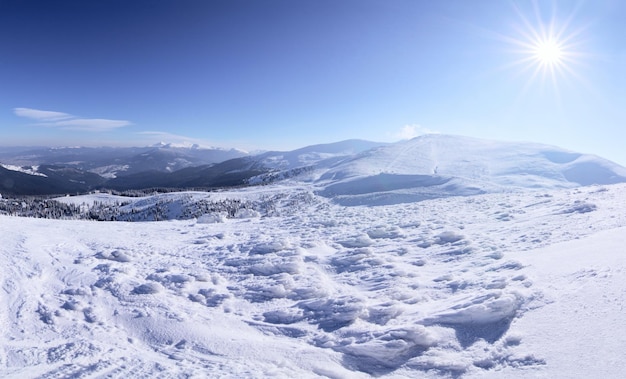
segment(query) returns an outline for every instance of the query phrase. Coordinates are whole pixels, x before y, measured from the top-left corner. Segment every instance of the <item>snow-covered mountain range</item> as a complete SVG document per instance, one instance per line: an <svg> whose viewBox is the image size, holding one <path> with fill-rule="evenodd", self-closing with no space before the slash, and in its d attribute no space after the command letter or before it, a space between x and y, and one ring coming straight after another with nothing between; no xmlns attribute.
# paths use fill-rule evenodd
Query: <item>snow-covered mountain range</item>
<svg viewBox="0 0 626 379"><path fill-rule="evenodd" d="M203 148L196 145L187 147L161 143L153 146L124 148L125 147L79 147L35 148L31 147L15 148L0 148L0 163L14 167L23 167L23 172L30 173L32 167L42 168L47 166L62 167L96 174L105 179L111 179L121 175L130 175L145 172L173 172L188 167L212 164L248 155L247 152L235 149L209 148Z"/></svg>
<svg viewBox="0 0 626 379"><path fill-rule="evenodd" d="M263 184L286 180L316 183L319 193L346 205L375 202L385 204L439 197L445 195L474 194L533 188L569 188L581 185L621 183L626 181L626 168L596 156L578 153L551 146L526 143L510 143L444 135L425 135L406 141L390 144L351 140L331 144L315 145L288 152L268 152L256 155L247 155L242 151L163 146L147 148L105 148L49 149L17 153L13 150L0 155L0 181L3 185L2 191L11 194L49 194L80 193L96 189L112 189L119 190L161 188L183 189L194 188L211 188Z"/></svg>

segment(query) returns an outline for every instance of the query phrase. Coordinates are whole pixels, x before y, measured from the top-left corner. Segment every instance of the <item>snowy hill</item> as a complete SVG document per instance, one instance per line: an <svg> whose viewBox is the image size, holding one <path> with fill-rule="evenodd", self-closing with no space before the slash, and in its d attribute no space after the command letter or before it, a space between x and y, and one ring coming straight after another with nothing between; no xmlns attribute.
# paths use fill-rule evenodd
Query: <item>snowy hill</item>
<svg viewBox="0 0 626 379"><path fill-rule="evenodd" d="M24 194L37 195L84 192L89 190L94 186L104 183L104 179L98 175L64 166L44 165L32 167L18 167L6 165L0 165L0 193L11 194Z"/></svg>
<svg viewBox="0 0 626 379"><path fill-rule="evenodd" d="M622 318L626 291L626 264L622 256L626 233L626 188L624 184L453 197L380 207L343 207L313 193L314 184L294 187L273 185L213 193L167 194L171 197L200 196L215 203L231 201L262 202L269 199L277 213L263 215L251 211L235 217L201 217L196 220L142 223L41 220L0 216L1 301L0 376L7 378L202 377L453 378L620 377L626 368L622 355L626 333ZM93 202L118 202L121 198L101 195L81 199ZM149 197L137 199L136 208L155 201Z"/></svg>
<svg viewBox="0 0 626 379"><path fill-rule="evenodd" d="M446 135L425 135L410 140L366 151L327 170L321 175L319 183L324 186L322 194L333 198L345 205L375 202L379 204L412 201L443 196L464 195L525 189L570 188L583 185L626 183L626 169L614 163L596 156L577 153L551 146L526 143L509 143Z"/></svg>

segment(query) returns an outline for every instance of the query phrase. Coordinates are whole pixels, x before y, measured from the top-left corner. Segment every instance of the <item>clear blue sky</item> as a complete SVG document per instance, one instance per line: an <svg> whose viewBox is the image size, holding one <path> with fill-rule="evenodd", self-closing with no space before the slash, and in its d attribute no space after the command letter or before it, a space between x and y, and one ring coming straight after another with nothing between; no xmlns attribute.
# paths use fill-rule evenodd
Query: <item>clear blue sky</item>
<svg viewBox="0 0 626 379"><path fill-rule="evenodd" d="M391 141L429 131L503 140L517 140L546 143L588 153L594 153L626 165L626 2L619 0L556 1L456 0L99 0L0 0L0 145L147 145L159 140L251 149L288 149L351 138ZM559 47L553 64L538 58L535 51L542 34L552 35Z"/></svg>

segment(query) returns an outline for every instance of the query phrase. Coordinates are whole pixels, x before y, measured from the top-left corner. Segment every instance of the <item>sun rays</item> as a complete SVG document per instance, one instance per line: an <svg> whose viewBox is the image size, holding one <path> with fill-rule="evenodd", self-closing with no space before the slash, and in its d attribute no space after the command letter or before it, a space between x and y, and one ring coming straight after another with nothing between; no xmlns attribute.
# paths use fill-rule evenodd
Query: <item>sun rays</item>
<svg viewBox="0 0 626 379"><path fill-rule="evenodd" d="M515 37L507 37L503 39L513 47L512 51L518 58L509 65L519 69L518 75L531 74L526 78L526 82L523 92L527 92L530 87L538 83L544 88L549 83L558 99L564 82L569 82L573 79L583 81L576 69L582 62L584 55L581 50L583 41L582 37L585 27L573 28L573 20L576 13L576 8L564 19L557 19L558 9L553 5L551 18L547 20L541 12L538 2L533 2L532 12L524 11L516 5L515 10L521 21L521 25L514 25Z"/></svg>

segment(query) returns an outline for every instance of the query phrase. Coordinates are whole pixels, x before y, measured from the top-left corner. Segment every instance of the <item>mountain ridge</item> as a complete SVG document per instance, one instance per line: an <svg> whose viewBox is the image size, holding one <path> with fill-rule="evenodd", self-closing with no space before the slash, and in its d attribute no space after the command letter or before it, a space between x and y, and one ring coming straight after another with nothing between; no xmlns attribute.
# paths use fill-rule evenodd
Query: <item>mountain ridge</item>
<svg viewBox="0 0 626 379"><path fill-rule="evenodd" d="M0 173L0 191L10 194L58 194L83 192L96 189L137 190L156 188L186 189L191 188L213 188L263 184L280 181L310 183L321 194L346 205L366 203L383 204L445 196L464 195L516 189L567 188L596 184L610 184L626 182L626 168L595 155L580 153L554 146L535 143L505 142L450 135L430 134L394 143L382 143L355 139L326 144L313 145L290 151L272 151L254 155L239 156L236 150L203 150L196 147L181 148L164 145L141 148L98 148L48 149L49 158L41 150L27 151L7 161L7 153L0 152L0 163L4 164ZM55 183L45 176L35 180L27 176L31 174L46 174L41 170L55 166ZM30 163L13 172L6 163L20 163ZM63 183L63 169L68 173ZM112 151L117 154L97 154Z"/></svg>

